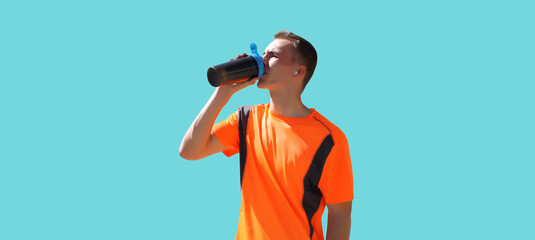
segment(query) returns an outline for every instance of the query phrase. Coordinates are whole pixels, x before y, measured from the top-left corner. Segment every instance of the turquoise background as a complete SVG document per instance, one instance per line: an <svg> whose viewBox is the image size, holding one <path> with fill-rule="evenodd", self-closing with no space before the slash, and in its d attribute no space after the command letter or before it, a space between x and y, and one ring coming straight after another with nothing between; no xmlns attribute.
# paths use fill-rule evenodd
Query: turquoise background
<svg viewBox="0 0 535 240"><path fill-rule="evenodd" d="M187 161L179 157L178 150L182 137L214 90L206 80L206 69L248 51L249 44L256 41L261 51L271 42L275 33L284 29L297 33L314 44L319 54L318 67L302 98L306 105L314 108L340 127L348 137L355 175L355 199L353 203L351 239L535 239L534 175L535 145L534 113L535 67L534 1L408 1L204 1L190 2L168 1L1 1L0 11L0 239L233 239L236 231L240 202L238 157L227 158L220 153L199 161ZM268 91L250 87L236 94L221 112L218 121L223 120L241 105L268 103Z"/></svg>

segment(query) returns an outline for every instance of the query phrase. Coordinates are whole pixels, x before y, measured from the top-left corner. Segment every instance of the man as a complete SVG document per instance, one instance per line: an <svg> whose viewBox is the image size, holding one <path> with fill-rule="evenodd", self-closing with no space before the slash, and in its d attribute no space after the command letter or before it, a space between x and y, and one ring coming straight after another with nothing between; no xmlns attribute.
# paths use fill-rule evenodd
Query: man
<svg viewBox="0 0 535 240"><path fill-rule="evenodd" d="M275 35L275 40L269 44L263 55L263 61L265 72L261 79L255 78L245 82L217 87L214 93L186 133L180 147L180 155L187 160L197 160L222 151L228 157L240 152L239 120L244 117L239 111L229 116L226 120L214 125L216 119L221 110L234 93L257 82L257 87L269 90L271 103L251 107L248 114L245 138L246 153L242 174L242 200L236 239L324 239L321 218L326 204L328 208L328 218L327 239L349 239L353 193L353 182L352 169L347 140L343 132L312 108L308 108L301 102L301 95L306 85L312 76L317 62L317 55L313 46L306 40L288 31L281 31ZM236 58L241 58L247 56L243 54Z"/></svg>

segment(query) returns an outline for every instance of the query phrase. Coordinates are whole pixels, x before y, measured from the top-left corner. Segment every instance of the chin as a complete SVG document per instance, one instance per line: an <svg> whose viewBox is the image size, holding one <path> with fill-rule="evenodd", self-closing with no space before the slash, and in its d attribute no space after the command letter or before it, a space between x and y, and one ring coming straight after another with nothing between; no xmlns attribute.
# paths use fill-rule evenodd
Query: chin
<svg viewBox="0 0 535 240"><path fill-rule="evenodd" d="M256 84L258 88L263 89L267 89L266 80L265 78L262 78L258 80L257 84Z"/></svg>
<svg viewBox="0 0 535 240"><path fill-rule="evenodd" d="M263 89L267 89L267 87L263 84L260 82L258 82L257 85L258 88Z"/></svg>

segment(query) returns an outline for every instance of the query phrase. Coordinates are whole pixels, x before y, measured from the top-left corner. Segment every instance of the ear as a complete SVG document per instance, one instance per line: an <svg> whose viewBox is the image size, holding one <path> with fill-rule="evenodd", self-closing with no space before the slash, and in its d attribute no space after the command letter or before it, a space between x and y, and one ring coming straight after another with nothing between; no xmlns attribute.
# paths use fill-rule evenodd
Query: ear
<svg viewBox="0 0 535 240"><path fill-rule="evenodd" d="M306 67L303 65L302 65L298 67L296 71L298 73L293 76L295 77L300 77L305 75L306 71Z"/></svg>

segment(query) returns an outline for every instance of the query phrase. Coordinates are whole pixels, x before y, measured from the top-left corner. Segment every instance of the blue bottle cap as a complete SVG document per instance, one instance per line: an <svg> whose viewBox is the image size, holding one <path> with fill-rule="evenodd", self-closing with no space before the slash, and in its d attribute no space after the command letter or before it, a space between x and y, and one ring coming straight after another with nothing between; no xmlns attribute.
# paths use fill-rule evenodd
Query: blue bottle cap
<svg viewBox="0 0 535 240"><path fill-rule="evenodd" d="M257 51L257 46L255 43L251 43L250 46L252 54L252 55L256 61L258 65L258 78L260 79L262 76L264 72L263 62L263 58L260 56L259 55Z"/></svg>

